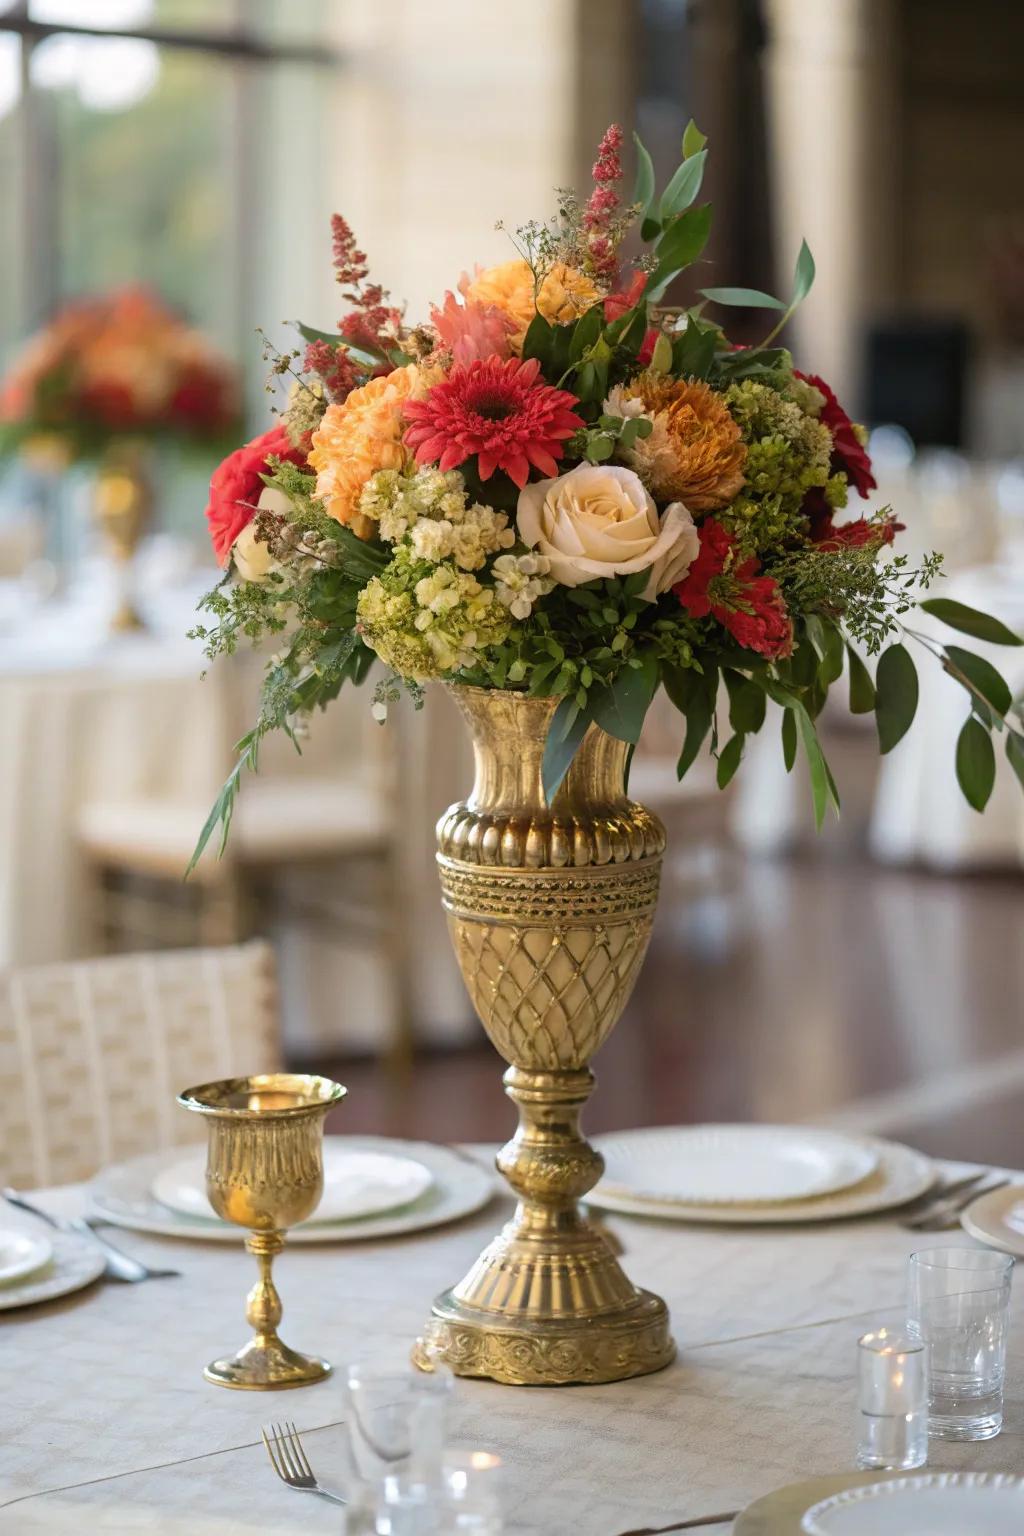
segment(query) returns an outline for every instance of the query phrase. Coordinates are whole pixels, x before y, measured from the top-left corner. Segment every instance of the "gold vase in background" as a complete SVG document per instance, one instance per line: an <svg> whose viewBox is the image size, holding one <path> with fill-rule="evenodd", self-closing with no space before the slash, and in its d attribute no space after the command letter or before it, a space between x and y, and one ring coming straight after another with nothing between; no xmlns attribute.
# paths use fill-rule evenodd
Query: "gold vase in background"
<svg viewBox="0 0 1024 1536"><path fill-rule="evenodd" d="M143 629L144 623L131 596L131 578L134 558L151 516L153 497L143 449L131 444L110 448L98 468L93 499L94 520L103 537L106 548L115 570L117 595L109 623L112 631L121 632Z"/></svg>
<svg viewBox="0 0 1024 1536"><path fill-rule="evenodd" d="M584 1222L577 1203L600 1178L604 1161L579 1132L579 1116L595 1082L588 1064L622 1013L644 957L653 920L666 835L659 820L624 794L626 745L592 726L552 804L545 802L541 770L546 735L557 702L508 691L454 688L454 694L472 732L476 773L471 797L447 811L438 825L438 862L448 925L465 984L491 1041L510 1066L503 1081L521 1116L517 1133L498 1155L498 1167L519 1199L515 1215L459 1283L438 1298L417 1358L428 1366L432 1350L460 1374L519 1384L597 1383L649 1373L668 1364L675 1354L665 1302L629 1281L604 1237Z"/></svg>
<svg viewBox="0 0 1024 1536"><path fill-rule="evenodd" d="M260 1279L248 1295L246 1315L255 1335L235 1356L214 1361L203 1372L208 1381L235 1388L267 1390L301 1386L322 1380L332 1368L324 1359L302 1355L285 1345L276 1334L283 1310L271 1273L273 1260L285 1245L285 1231L308 1218L318 1206L323 1190L322 1140L324 1116L347 1092L342 1086L320 1076L274 1074L223 1080L188 1089L179 1096L178 1103L207 1117L208 1149L206 1179L207 1195L217 1215L251 1231L245 1246L258 1262Z"/></svg>

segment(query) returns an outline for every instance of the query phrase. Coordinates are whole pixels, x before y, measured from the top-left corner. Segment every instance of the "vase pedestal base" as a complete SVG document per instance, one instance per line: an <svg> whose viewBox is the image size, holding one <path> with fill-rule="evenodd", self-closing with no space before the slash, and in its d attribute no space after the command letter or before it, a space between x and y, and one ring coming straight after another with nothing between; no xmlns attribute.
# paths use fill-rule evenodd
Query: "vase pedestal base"
<svg viewBox="0 0 1024 1536"><path fill-rule="evenodd" d="M431 1319L414 1353L415 1362L428 1370L432 1359L442 1359L456 1375L488 1378L510 1385L557 1385L605 1383L651 1373L667 1366L676 1356L667 1307L660 1297L631 1285L604 1238L581 1223L576 1228L560 1248L539 1247L508 1229L492 1243L460 1285L436 1298ZM475 1305L476 1297L490 1304Z"/></svg>

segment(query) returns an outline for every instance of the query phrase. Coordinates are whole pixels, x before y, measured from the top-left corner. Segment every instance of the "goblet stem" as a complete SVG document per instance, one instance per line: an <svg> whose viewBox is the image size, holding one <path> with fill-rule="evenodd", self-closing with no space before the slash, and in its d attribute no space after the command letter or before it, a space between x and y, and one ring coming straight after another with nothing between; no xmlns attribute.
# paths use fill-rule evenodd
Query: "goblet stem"
<svg viewBox="0 0 1024 1536"><path fill-rule="evenodd" d="M285 1236L279 1231L252 1233L246 1241L246 1249L256 1258L259 1269L259 1279L247 1297L246 1319L252 1327L261 1346L279 1342L277 1330L283 1315L283 1308L272 1278L273 1260L285 1247Z"/></svg>

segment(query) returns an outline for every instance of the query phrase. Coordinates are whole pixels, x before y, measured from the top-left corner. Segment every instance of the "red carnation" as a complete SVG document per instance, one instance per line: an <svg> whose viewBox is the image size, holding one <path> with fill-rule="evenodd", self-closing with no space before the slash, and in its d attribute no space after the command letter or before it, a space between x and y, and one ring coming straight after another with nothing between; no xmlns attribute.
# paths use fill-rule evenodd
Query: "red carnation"
<svg viewBox="0 0 1024 1536"><path fill-rule="evenodd" d="M846 548L855 548L870 545L877 547L893 544L896 533L902 531L905 526L891 517L870 519L860 518L838 527L830 525L823 529L815 541L818 549L831 552Z"/></svg>
<svg viewBox="0 0 1024 1536"><path fill-rule="evenodd" d="M432 387L424 401L406 403L402 410L411 424L404 436L420 464L438 463L442 472L452 469L476 455L481 480L488 480L496 469L504 471L520 489L525 485L532 466L546 476L556 476L563 441L585 424L571 408L578 403L575 397L540 380L540 361L491 357L454 367L448 377Z"/></svg>
<svg viewBox="0 0 1024 1536"><path fill-rule="evenodd" d="M712 615L744 647L768 657L782 657L791 654L793 642L792 624L777 583L770 577L758 575L759 563L753 556L735 564L736 544L731 534L713 518L707 518L699 529L700 549L685 579L673 588L681 604L694 619Z"/></svg>
<svg viewBox="0 0 1024 1536"><path fill-rule="evenodd" d="M272 456L301 465L307 460L305 452L292 446L285 428L279 424L233 452L218 467L211 478L210 497L206 512L212 543L218 562L222 567L227 565L232 547L239 534L253 518L257 501L264 487L262 476L268 469L268 458Z"/></svg>
<svg viewBox="0 0 1024 1536"><path fill-rule="evenodd" d="M813 386L824 396L825 402L819 419L830 429L833 441L831 468L833 473L844 472L850 481L864 498L877 484L872 472L870 457L858 437L853 423L827 383L818 376L804 374L796 370L796 376Z"/></svg>

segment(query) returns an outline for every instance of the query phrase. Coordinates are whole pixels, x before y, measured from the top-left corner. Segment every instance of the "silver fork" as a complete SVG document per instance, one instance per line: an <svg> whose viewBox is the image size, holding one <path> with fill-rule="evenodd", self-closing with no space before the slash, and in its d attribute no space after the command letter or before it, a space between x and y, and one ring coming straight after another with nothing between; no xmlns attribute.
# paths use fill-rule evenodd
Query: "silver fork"
<svg viewBox="0 0 1024 1536"><path fill-rule="evenodd" d="M921 1232L936 1232L953 1229L959 1225L960 1213L975 1200L1006 1186L1010 1181L1005 1178L991 1182L980 1188L974 1187L968 1191L962 1191L952 1198L940 1202L926 1212L902 1223L906 1230Z"/></svg>
<svg viewBox="0 0 1024 1536"><path fill-rule="evenodd" d="M316 1494L338 1505L344 1505L348 1501L319 1484L312 1470L294 1423L273 1424L261 1429L261 1436L272 1465L279 1478L291 1488Z"/></svg>
<svg viewBox="0 0 1024 1536"><path fill-rule="evenodd" d="M117 1248L97 1231L92 1220L83 1216L61 1221L13 1189L5 1188L2 1192L7 1203L39 1218L58 1231L70 1232L88 1238L103 1250L106 1258L105 1278L133 1284L152 1279L179 1277L180 1271L152 1268Z"/></svg>

